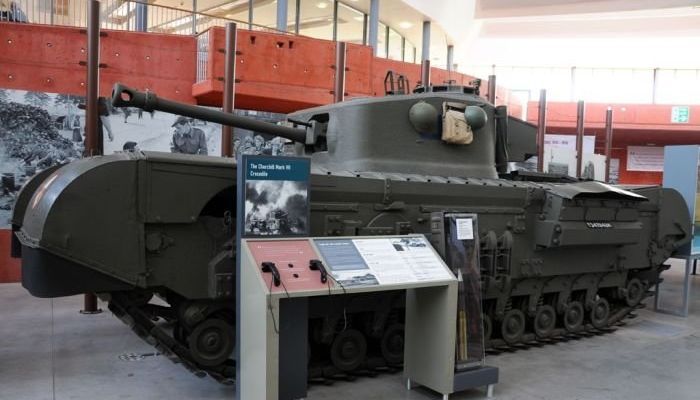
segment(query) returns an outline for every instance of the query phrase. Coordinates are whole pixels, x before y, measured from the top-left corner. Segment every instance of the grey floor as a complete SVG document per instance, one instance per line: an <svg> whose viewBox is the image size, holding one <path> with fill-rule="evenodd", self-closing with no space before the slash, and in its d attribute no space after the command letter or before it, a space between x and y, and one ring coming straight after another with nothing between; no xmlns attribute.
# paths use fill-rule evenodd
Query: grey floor
<svg viewBox="0 0 700 400"><path fill-rule="evenodd" d="M78 314L83 297L74 297L50 300L33 298L18 284L0 284L0 399L32 400L55 399L75 400L92 399L234 399L233 391L210 380L197 378L163 357L154 355L151 347L132 334L130 330L108 312L90 316ZM691 316L684 318L641 310L636 318L615 333L513 353L488 357L487 362L500 368L500 382L495 388L494 399L700 399L700 275L693 280ZM401 373L371 378L360 378L354 382L339 382L329 386L311 386L308 399L441 399L440 395L424 389L405 390ZM669 307L680 294L683 264L677 260L666 274L663 304ZM475 399L486 397L480 389L452 395L451 399Z"/></svg>

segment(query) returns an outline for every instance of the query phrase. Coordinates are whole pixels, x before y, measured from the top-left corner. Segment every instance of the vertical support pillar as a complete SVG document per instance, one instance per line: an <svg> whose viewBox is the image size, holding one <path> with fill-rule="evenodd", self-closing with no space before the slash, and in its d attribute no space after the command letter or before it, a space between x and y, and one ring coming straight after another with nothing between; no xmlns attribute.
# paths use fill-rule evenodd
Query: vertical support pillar
<svg viewBox="0 0 700 400"><path fill-rule="evenodd" d="M389 42L390 38L390 30L389 26L385 26L384 36L385 40L384 41L384 48L385 58L389 60L390 44Z"/></svg>
<svg viewBox="0 0 700 400"><path fill-rule="evenodd" d="M85 132L85 156L90 156L97 155L98 151L98 120L99 116L98 111L99 77L100 21L100 2L97 0L89 0L88 4L87 51L86 107L85 111L86 115Z"/></svg>
<svg viewBox="0 0 700 400"><path fill-rule="evenodd" d="M546 89L540 89L538 116L537 137L536 141L537 147L537 172L544 172L544 153L546 130L546 107L547 103L546 96Z"/></svg>
<svg viewBox="0 0 700 400"><path fill-rule="evenodd" d="M254 9L254 0L248 0L248 29L251 30L253 29L253 21L254 13L253 15Z"/></svg>
<svg viewBox="0 0 700 400"><path fill-rule="evenodd" d="M89 0L88 4L87 49L87 74L86 97L85 156L91 156L96 155L101 151L98 147L98 124L99 112L98 108L99 78L99 55L100 15L100 2L97 0ZM94 314L102 312L97 307L97 299L94 293L86 293L84 296L84 307L80 312L84 314Z"/></svg>
<svg viewBox="0 0 700 400"><path fill-rule="evenodd" d="M333 8L332 35L332 40L337 42L338 38L338 9L339 5L338 4L338 0L334 0L333 3Z"/></svg>
<svg viewBox="0 0 700 400"><path fill-rule="evenodd" d="M226 39L225 50L225 71L224 82L223 105L222 111L228 113L233 113L235 89L235 68L237 29L236 23L227 23L225 34ZM233 157L233 128L226 125L222 125L221 153L223 157Z"/></svg>
<svg viewBox="0 0 700 400"><path fill-rule="evenodd" d="M295 34L299 35L300 23L301 4L301 0L296 0L295 9Z"/></svg>
<svg viewBox="0 0 700 400"><path fill-rule="evenodd" d="M135 2L135 31L140 32L147 32L148 28L148 5L144 3L139 2Z"/></svg>
<svg viewBox="0 0 700 400"><path fill-rule="evenodd" d="M430 71L431 67L430 64L430 60L423 60L421 66L421 84L426 90L426 92L430 85L431 75Z"/></svg>
<svg viewBox="0 0 700 400"><path fill-rule="evenodd" d="M287 30L287 24L288 4L288 0L277 0L276 17L276 30L286 32Z"/></svg>
<svg viewBox="0 0 700 400"><path fill-rule="evenodd" d="M487 99L491 104L495 106L496 102L496 76L494 75L489 75L488 80L488 88Z"/></svg>
<svg viewBox="0 0 700 400"><path fill-rule="evenodd" d="M378 53L378 46L379 12L379 0L370 0L369 25L368 45L373 48L373 53L375 57Z"/></svg>
<svg viewBox="0 0 700 400"><path fill-rule="evenodd" d="M431 21L423 21L422 36L422 61L430 60L430 51L431 29Z"/></svg>
<svg viewBox="0 0 700 400"><path fill-rule="evenodd" d="M447 63L446 68L448 72L452 72L453 70L454 49L454 45L448 45L447 48Z"/></svg>
<svg viewBox="0 0 700 400"><path fill-rule="evenodd" d="M198 33L197 30L197 0L192 0L192 34L195 35Z"/></svg>
<svg viewBox="0 0 700 400"><path fill-rule="evenodd" d="M401 36L401 61L404 62L405 62L405 55L406 45L406 41L404 36Z"/></svg>
<svg viewBox="0 0 700 400"><path fill-rule="evenodd" d="M585 104L583 100L579 100L577 106L577 114L576 137L576 177L579 178L581 177L582 168L583 148L584 130L585 108Z"/></svg>
<svg viewBox="0 0 700 400"><path fill-rule="evenodd" d="M346 59L346 42L336 42L335 68L334 89L334 103L340 102L344 100L345 90L345 81Z"/></svg>
<svg viewBox="0 0 700 400"><path fill-rule="evenodd" d="M604 180L607 184L610 179L610 166L612 146L613 134L613 112L612 107L608 107L606 111L605 128L606 135L605 138L605 155L606 159L605 164L605 175Z"/></svg>

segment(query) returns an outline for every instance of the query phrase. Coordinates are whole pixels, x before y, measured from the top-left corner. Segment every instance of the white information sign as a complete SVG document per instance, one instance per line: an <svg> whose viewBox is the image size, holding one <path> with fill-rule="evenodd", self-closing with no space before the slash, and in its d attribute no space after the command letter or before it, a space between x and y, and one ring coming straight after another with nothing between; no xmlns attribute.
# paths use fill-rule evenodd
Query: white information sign
<svg viewBox="0 0 700 400"><path fill-rule="evenodd" d="M342 239L316 239L315 243L326 261L330 272L335 280L344 286L356 286L384 284L396 284L446 280L454 278L427 241L422 237L395 237L391 238Z"/></svg>
<svg viewBox="0 0 700 400"><path fill-rule="evenodd" d="M664 161L664 147L642 146L628 146L627 151L627 171L659 172L663 171Z"/></svg>
<svg viewBox="0 0 700 400"><path fill-rule="evenodd" d="M472 218L456 218L457 238L459 240L471 240L474 238L473 231L473 222Z"/></svg>
<svg viewBox="0 0 700 400"><path fill-rule="evenodd" d="M576 135L547 134L545 136L545 148L564 148L574 150L576 149ZM583 154L593 154L595 149L595 135L585 135L583 142Z"/></svg>

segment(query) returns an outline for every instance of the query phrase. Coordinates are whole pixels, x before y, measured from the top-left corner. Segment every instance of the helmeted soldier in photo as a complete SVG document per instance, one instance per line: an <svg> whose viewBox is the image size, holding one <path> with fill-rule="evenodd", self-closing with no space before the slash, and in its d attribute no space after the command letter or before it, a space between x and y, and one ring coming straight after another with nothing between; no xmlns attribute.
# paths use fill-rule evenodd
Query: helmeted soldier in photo
<svg viewBox="0 0 700 400"><path fill-rule="evenodd" d="M175 129L173 136L171 151L175 153L197 154L204 155L208 155L205 133L201 130L192 126L192 121L188 118L181 116L179 116L172 125Z"/></svg>

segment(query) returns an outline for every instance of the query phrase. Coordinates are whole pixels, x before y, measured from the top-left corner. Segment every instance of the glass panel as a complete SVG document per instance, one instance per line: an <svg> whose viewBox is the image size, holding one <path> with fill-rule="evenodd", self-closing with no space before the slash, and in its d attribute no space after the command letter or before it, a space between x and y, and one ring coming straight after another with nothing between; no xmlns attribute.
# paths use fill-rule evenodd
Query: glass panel
<svg viewBox="0 0 700 400"><path fill-rule="evenodd" d="M363 13L341 3L339 3L338 10L338 33L337 40L357 44L363 44L363 31L364 15Z"/></svg>
<svg viewBox="0 0 700 400"><path fill-rule="evenodd" d="M332 40L333 32L333 0L302 0L300 14L300 27L299 34L316 38Z"/></svg>
<svg viewBox="0 0 700 400"><path fill-rule="evenodd" d="M402 60L402 37L395 30L391 29L389 31L389 53L388 58L396 60Z"/></svg>
<svg viewBox="0 0 700 400"><path fill-rule="evenodd" d="M377 57L381 57L385 58L387 56L386 49L386 25L380 22L378 25L379 26L378 33L378 42L377 46L378 48L376 52Z"/></svg>
<svg viewBox="0 0 700 400"><path fill-rule="evenodd" d="M256 25L264 26L272 28L276 28L276 24L277 2L270 2L266 0L253 0L253 23ZM246 14L244 20L247 20L247 9Z"/></svg>
<svg viewBox="0 0 700 400"><path fill-rule="evenodd" d="M657 102L664 104L698 104L700 99L697 95L700 91L700 79L698 75L698 70L659 70L657 74Z"/></svg>

